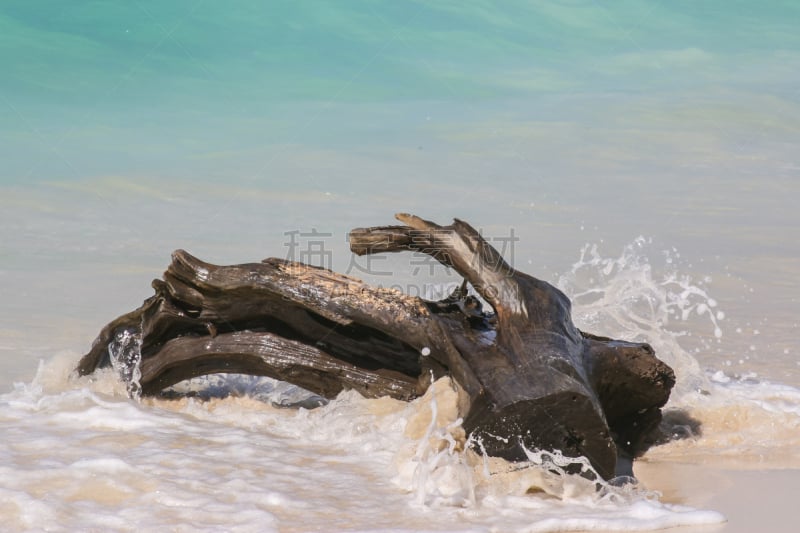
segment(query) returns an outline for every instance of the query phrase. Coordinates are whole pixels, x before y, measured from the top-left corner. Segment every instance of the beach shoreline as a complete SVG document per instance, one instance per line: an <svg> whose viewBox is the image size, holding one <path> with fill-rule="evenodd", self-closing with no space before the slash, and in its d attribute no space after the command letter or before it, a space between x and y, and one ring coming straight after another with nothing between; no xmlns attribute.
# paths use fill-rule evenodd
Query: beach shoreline
<svg viewBox="0 0 800 533"><path fill-rule="evenodd" d="M800 470L793 468L767 468L751 466L744 462L736 467L725 461L681 462L660 457L656 459L645 459L635 462L634 469L637 477L643 485L662 494L660 501L667 504L675 504L719 512L727 519L726 523L712 526L676 528L676 531L718 531L726 533L749 533L755 531L768 531L772 533L795 532L797 527L796 495L800 493Z"/></svg>

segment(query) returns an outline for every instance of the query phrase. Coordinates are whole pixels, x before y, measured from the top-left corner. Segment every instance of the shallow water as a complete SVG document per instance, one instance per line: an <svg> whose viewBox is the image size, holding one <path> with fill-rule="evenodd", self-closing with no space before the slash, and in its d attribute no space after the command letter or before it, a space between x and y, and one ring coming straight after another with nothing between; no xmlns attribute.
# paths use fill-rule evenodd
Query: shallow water
<svg viewBox="0 0 800 533"><path fill-rule="evenodd" d="M691 510L660 502L652 487L595 491L532 464L516 472L461 451L431 448L429 437L458 431L446 408L447 394L406 405L348 395L312 411L273 408L268 401L296 398L297 390L268 381L231 377L220 387L238 392L227 399L132 402L111 374L76 381L69 372L105 322L139 305L178 247L217 264L253 261L269 256L302 259L415 294L433 294L453 278L403 255L354 264L345 235L353 227L391 223L392 213L405 210L444 223L457 216L478 227L514 266L561 287L573 300L578 327L604 335L650 342L679 375L669 407L682 440L652 449L643 460L765 468L800 468L799 248L794 234L800 225L800 121L798 7L792 2L669 2L541 4L341 2L216 5L203 2L63 3L6 1L0 9L0 408L0 514L9 530L148 529L521 531L636 530L721 521L713 510ZM432 428L426 423L435 404L443 414ZM682 412L696 421L678 424Z"/></svg>

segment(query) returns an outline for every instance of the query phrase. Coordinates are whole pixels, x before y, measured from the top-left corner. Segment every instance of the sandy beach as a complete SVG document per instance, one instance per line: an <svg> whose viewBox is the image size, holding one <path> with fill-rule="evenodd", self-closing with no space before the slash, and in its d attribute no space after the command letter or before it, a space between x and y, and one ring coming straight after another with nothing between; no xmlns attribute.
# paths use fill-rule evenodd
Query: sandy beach
<svg viewBox="0 0 800 533"><path fill-rule="evenodd" d="M644 459L635 464L636 474L644 485L662 493L661 502L674 503L698 508L714 510L723 514L727 520L725 524L700 528L678 528L677 531L720 531L728 533L751 533L757 531L780 533L796 532L800 512L796 498L800 491L800 469L748 468L745 463L738 468L729 465L715 464L711 461L703 463L684 463L663 459L651 460Z"/></svg>

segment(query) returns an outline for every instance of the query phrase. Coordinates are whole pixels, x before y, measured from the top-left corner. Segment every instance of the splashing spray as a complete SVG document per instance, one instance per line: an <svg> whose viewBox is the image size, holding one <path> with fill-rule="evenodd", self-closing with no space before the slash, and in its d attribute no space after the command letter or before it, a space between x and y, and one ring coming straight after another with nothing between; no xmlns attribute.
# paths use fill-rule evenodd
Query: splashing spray
<svg viewBox="0 0 800 533"><path fill-rule="evenodd" d="M113 341L109 342L108 349L111 365L125 384L129 397L137 401L141 399L141 371L140 367L141 359L142 336L140 329L130 328L123 328L115 332Z"/></svg>
<svg viewBox="0 0 800 533"><path fill-rule="evenodd" d="M411 460L415 465L410 485L417 504L428 507L466 507L473 506L476 502L475 488L476 484L472 467L469 463L463 445L462 419L458 417L454 420L440 412L439 399L436 394L443 394L445 389L451 387L449 380L444 379L431 384L423 399L430 410L430 420L417 442L416 450Z"/></svg>
<svg viewBox="0 0 800 533"><path fill-rule="evenodd" d="M580 258L567 273L561 276L557 285L572 299L574 319L578 327L587 331L601 331L605 334L632 341L647 342L655 348L657 355L674 369L679 378L671 397L676 398L709 388L708 380L696 359L679 345L678 338L688 334L679 326L675 331L675 323L686 324L693 316L709 321L716 341L723 335L720 323L726 317L704 286L704 282L693 280L691 276L680 274L675 264L678 254L674 250L661 253L665 262L655 273L649 257L652 253L652 239L640 237L624 247L619 257L603 257L595 244L587 245L582 249Z"/></svg>

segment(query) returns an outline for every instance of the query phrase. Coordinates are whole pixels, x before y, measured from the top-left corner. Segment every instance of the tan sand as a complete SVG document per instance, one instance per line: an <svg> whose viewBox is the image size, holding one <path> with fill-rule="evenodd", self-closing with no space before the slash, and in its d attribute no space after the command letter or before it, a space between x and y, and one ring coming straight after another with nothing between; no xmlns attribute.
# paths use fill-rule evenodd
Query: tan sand
<svg viewBox="0 0 800 533"><path fill-rule="evenodd" d="M673 503L720 512L729 520L725 525L699 528L681 528L674 531L693 531L735 533L776 533L800 531L800 469L748 469L746 464L734 468L725 462L687 463L670 461L663 458L638 460L635 469L636 475L647 488L660 491L663 495L661 501L665 503Z"/></svg>

